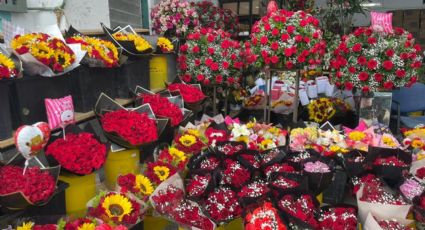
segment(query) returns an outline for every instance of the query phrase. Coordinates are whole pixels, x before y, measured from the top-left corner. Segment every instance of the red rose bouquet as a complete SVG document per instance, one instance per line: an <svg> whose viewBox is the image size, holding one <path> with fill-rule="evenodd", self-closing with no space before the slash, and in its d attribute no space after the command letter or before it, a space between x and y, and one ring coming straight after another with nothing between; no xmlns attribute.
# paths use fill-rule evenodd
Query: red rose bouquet
<svg viewBox="0 0 425 230"><path fill-rule="evenodd" d="M221 184L228 185L229 185L236 188L240 188L244 185L243 184L247 182L251 179L251 175L249 170L241 165L239 162L230 159L226 159L224 162L224 169L221 173Z"/></svg>
<svg viewBox="0 0 425 230"><path fill-rule="evenodd" d="M141 113L134 111L130 111L122 109L106 113L101 118L101 122L103 129L107 132L116 133L122 138L130 143L130 144L135 146L144 144L158 140L157 127L155 120L150 118L146 113Z"/></svg>
<svg viewBox="0 0 425 230"><path fill-rule="evenodd" d="M284 230L288 229L280 217L278 210L275 208L271 202L265 202L246 214L244 218L244 228L247 230L267 230L271 229L276 230Z"/></svg>
<svg viewBox="0 0 425 230"><path fill-rule="evenodd" d="M270 182L270 186L279 190L283 190L290 189L297 187L301 184L300 183L294 180L287 178L283 176L280 176L274 180Z"/></svg>
<svg viewBox="0 0 425 230"><path fill-rule="evenodd" d="M297 172L295 168L291 165L287 163L278 163L267 167L267 168L264 169L264 173L268 179L273 173L299 173L301 172Z"/></svg>
<svg viewBox="0 0 425 230"><path fill-rule="evenodd" d="M87 52L88 55L82 60L82 63L86 63L90 66L97 67L104 67L108 68L117 67L119 64L118 50L116 46L112 42L94 37L90 37L82 35L74 35L74 36L67 38L66 41L69 44L81 44L81 49Z"/></svg>
<svg viewBox="0 0 425 230"><path fill-rule="evenodd" d="M212 180L212 176L209 174L202 175L198 174L193 174L186 184L186 191L189 197L198 197L204 195L209 185L211 184Z"/></svg>
<svg viewBox="0 0 425 230"><path fill-rule="evenodd" d="M171 215L176 222L183 225L196 228L198 229L211 230L215 229L215 224L208 218L202 213L202 210L198 204L192 201L186 199L179 203L179 204Z"/></svg>
<svg viewBox="0 0 425 230"><path fill-rule="evenodd" d="M317 210L317 206L313 200L312 195L302 195L298 196L290 195L284 195L278 202L279 209L291 216L297 223L292 223L294 224L303 226L309 228L318 229L319 224L315 217Z"/></svg>
<svg viewBox="0 0 425 230"><path fill-rule="evenodd" d="M205 209L208 213L211 218L217 223L222 223L227 222L239 217L242 212L242 210L237 199L236 193L230 189L225 187L221 187L210 193L207 198L205 202Z"/></svg>
<svg viewBox="0 0 425 230"><path fill-rule="evenodd" d="M143 206L135 200L123 194L111 192L106 194L102 193L94 199L89 202L88 216L100 219L107 223L112 223L116 225L122 224L128 226L136 224L142 220L144 215L143 210Z"/></svg>
<svg viewBox="0 0 425 230"><path fill-rule="evenodd" d="M180 71L179 75L182 80L187 83L201 83L204 85L214 84L219 85L236 86L240 83L242 75L242 69L244 64L241 58L239 42L231 39L230 34L220 30L214 31L216 30L208 29L202 29L188 35L186 44L182 45L180 48L180 54L178 58L179 67Z"/></svg>
<svg viewBox="0 0 425 230"><path fill-rule="evenodd" d="M216 147L216 151L221 154L227 157L230 157L235 156L242 151L246 149L246 144L242 142L226 142L222 143L219 143Z"/></svg>
<svg viewBox="0 0 425 230"><path fill-rule="evenodd" d="M171 121L171 126L174 127L178 126L183 119L183 114L180 108L176 105L170 102L168 99L156 94L151 95L149 94L143 94L139 97L143 100L144 105L145 103L150 105L153 111L156 116L169 118Z"/></svg>
<svg viewBox="0 0 425 230"><path fill-rule="evenodd" d="M174 212L176 208L184 197L184 191L180 188L172 184L169 184L160 189L161 190L156 191L156 193L151 196L151 202L154 207L155 211L156 211L160 214L165 215L167 215Z"/></svg>
<svg viewBox="0 0 425 230"><path fill-rule="evenodd" d="M210 1L204 1L198 2L191 2L191 6L195 8L199 17L200 27L203 28L211 28L215 30L221 29L229 33L233 36L237 36L237 33L239 29L238 21L238 17L231 10L227 9L220 8L216 6Z"/></svg>
<svg viewBox="0 0 425 230"><path fill-rule="evenodd" d="M211 157L207 157L202 160L199 165L199 169L204 169L210 171L214 170L219 167L220 163L220 160L217 158L213 156L209 156Z"/></svg>
<svg viewBox="0 0 425 230"><path fill-rule="evenodd" d="M144 173L152 182L158 185L162 183L162 182L166 180L177 172L175 167L169 163L158 161L155 162L148 162L147 165L146 169Z"/></svg>
<svg viewBox="0 0 425 230"><path fill-rule="evenodd" d="M239 153L238 159L241 164L246 167L252 170L259 170L261 166L260 164L261 158L259 152L254 151L252 152L244 152L240 154Z"/></svg>
<svg viewBox="0 0 425 230"><path fill-rule="evenodd" d="M264 181L258 180L250 183L242 187L238 194L237 194L239 198L241 204L246 207L247 206L258 201L259 200L266 197L269 194L270 190L267 183Z"/></svg>
<svg viewBox="0 0 425 230"><path fill-rule="evenodd" d="M357 210L353 207L346 207L340 206L342 207L327 207L323 208L318 219L320 227L318 228L321 230L357 230Z"/></svg>
<svg viewBox="0 0 425 230"><path fill-rule="evenodd" d="M63 73L73 67L76 60L76 55L72 49L60 39L48 35L43 33L29 33L31 34L17 35L11 42L11 46L15 52L19 55L21 60L23 60L24 64L35 64L32 62L34 58L38 61L37 65L44 67L40 69L36 68L25 68L31 75L40 74L44 76L52 76L59 73Z"/></svg>
<svg viewBox="0 0 425 230"><path fill-rule="evenodd" d="M56 188L56 182L54 177L50 175L48 171L44 171L37 167L27 168L25 174L23 174L23 168L16 166L9 165L0 167L0 196L8 196L19 193L31 204L39 204L48 201L53 194ZM3 205L5 207L9 206Z"/></svg>
<svg viewBox="0 0 425 230"><path fill-rule="evenodd" d="M415 229L415 228L403 225L404 224L400 224L397 220L380 220L378 223L382 230L411 230Z"/></svg>
<svg viewBox="0 0 425 230"><path fill-rule="evenodd" d="M187 162L188 164L188 160L190 157L190 155L188 155L178 149L174 147L171 147L160 150L158 155L157 160L158 161L170 164L176 168L177 169L183 171L186 167Z"/></svg>
<svg viewBox="0 0 425 230"><path fill-rule="evenodd" d="M319 28L319 20L309 14L302 11L294 12L283 10L278 10L268 14L255 23L252 29L251 38L252 47L251 50L256 57L252 59L257 67L261 68L267 65L275 65L283 67L287 69L299 68L304 66L320 64L321 58L325 53L326 44L322 39L322 32Z"/></svg>
<svg viewBox="0 0 425 230"><path fill-rule="evenodd" d="M197 103L205 99L206 97L200 88L196 87L196 86L180 83L175 83L168 85L168 89L172 92L179 92L182 96L185 103Z"/></svg>
<svg viewBox="0 0 425 230"><path fill-rule="evenodd" d="M345 89L350 90L354 87L361 89L365 92L375 92L381 89L390 90L394 88L407 86L413 84L417 79L419 75L418 71L422 65L422 57L420 45L415 44L412 34L400 28L395 28L393 33L386 34L374 31L370 28L359 28L351 34L343 37L340 43L337 47L329 56L328 60L329 66L332 72L332 79L338 87L345 87Z"/></svg>
<svg viewBox="0 0 425 230"><path fill-rule="evenodd" d="M98 141L91 133L82 133L76 134L70 133L66 135L66 139L59 138L52 143L48 146L46 152L46 156L53 156L58 163L64 168L69 171L74 173L83 175L90 174L94 170L101 168L105 161L107 152L106 146Z"/></svg>

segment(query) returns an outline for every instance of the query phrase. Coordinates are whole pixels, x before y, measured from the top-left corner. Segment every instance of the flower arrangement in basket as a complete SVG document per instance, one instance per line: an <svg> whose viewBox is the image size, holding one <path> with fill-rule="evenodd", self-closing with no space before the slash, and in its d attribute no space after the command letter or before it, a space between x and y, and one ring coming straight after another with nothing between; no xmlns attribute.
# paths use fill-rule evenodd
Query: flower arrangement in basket
<svg viewBox="0 0 425 230"><path fill-rule="evenodd" d="M155 33L160 35L164 35L168 37L180 37L184 38L187 33L192 30L196 28L199 24L198 15L194 8L187 1L173 0L161 0L158 4L154 6L151 10L152 28Z"/></svg>
<svg viewBox="0 0 425 230"><path fill-rule="evenodd" d="M394 33L384 33L375 31L370 28L359 28L352 33L343 37L337 48L331 52L328 61L329 67L332 72L332 79L337 86L350 90L355 87L365 92L375 92L382 89L387 90L391 90L394 88L408 86L416 82L419 75L418 72L422 65L421 47L415 42L412 34L401 28L394 28Z"/></svg>
<svg viewBox="0 0 425 230"><path fill-rule="evenodd" d="M204 85L212 84L233 86L239 84L242 76L241 72L244 64L241 58L240 46L239 42L232 40L230 34L221 30L215 30L202 28L188 35L186 44L185 44L180 47L180 54L178 58L179 68L180 69L179 74L182 81L189 83L201 83Z"/></svg>
<svg viewBox="0 0 425 230"><path fill-rule="evenodd" d="M119 64L119 53L117 48L112 42L102 39L94 37L85 36L80 33L71 26L67 32L68 38L65 39L68 44L81 44L81 50L87 51L87 55L82 61L83 64L87 64L92 67L104 67L108 68L117 67Z"/></svg>
<svg viewBox="0 0 425 230"><path fill-rule="evenodd" d="M269 65L273 65L281 68L292 69L310 65L320 64L321 57L325 54L326 45L322 38L322 32L319 27L319 20L307 13L302 11L295 12L283 10L279 10L269 13L254 24L252 29L251 40L252 46L251 51L256 57L250 60L255 62L255 66L259 68Z"/></svg>
<svg viewBox="0 0 425 230"><path fill-rule="evenodd" d="M237 15L234 14L231 10L227 9L223 9L216 6L210 1L204 1L198 2L191 2L191 6L194 7L199 17L199 23L201 28L211 28L215 30L221 29L229 33L233 36L236 36L239 30L238 19Z"/></svg>
<svg viewBox="0 0 425 230"><path fill-rule="evenodd" d="M78 66L80 57L75 54L76 50L76 46L68 46L62 39L54 37L44 33L28 33L30 34L16 35L10 45L14 52L23 62L25 66L25 70L32 75L39 74L45 76L53 76L67 72Z"/></svg>

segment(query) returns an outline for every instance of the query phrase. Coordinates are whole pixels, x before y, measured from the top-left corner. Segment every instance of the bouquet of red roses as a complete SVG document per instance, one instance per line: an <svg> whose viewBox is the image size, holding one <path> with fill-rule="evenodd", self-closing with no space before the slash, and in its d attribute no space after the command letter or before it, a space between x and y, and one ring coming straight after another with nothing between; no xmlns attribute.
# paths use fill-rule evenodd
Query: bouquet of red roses
<svg viewBox="0 0 425 230"><path fill-rule="evenodd" d="M319 20L309 14L302 11L295 12L283 10L277 10L266 15L253 25L251 37L252 46L251 51L255 55L253 59L247 59L255 62L255 66L260 68L269 65L276 65L288 69L299 68L305 66L319 64L321 63L321 58L325 53L326 44L322 39L322 32L319 28Z"/></svg>
<svg viewBox="0 0 425 230"><path fill-rule="evenodd" d="M171 120L171 124L173 127L178 126L183 119L183 114L180 108L176 105L170 102L168 99L156 94L151 95L147 94L140 95L140 99L142 99L143 103L146 103L150 105L153 111L157 116L169 118Z"/></svg>
<svg viewBox="0 0 425 230"><path fill-rule="evenodd" d="M294 225L299 226L303 229L317 229L319 226L319 224L315 217L317 212L318 204L317 200L308 194L296 195L292 195L288 194L280 198L277 203L280 210L288 215L290 220L290 224Z"/></svg>
<svg viewBox="0 0 425 230"><path fill-rule="evenodd" d="M88 216L100 219L107 223L112 223L116 225L120 225L131 226L139 223L143 218L145 206L142 203L126 195L120 193L110 192L108 193L102 193L87 203L89 207L88 212Z"/></svg>
<svg viewBox="0 0 425 230"><path fill-rule="evenodd" d="M180 72L179 74L182 81L188 83L201 83L205 85L213 84L220 85L224 84L230 87L236 86L241 82L243 63L241 59L240 48L239 42L231 39L230 34L220 30L215 31L215 30L204 28L188 35L186 44L182 45L180 48L180 53L178 60Z"/></svg>
<svg viewBox="0 0 425 230"><path fill-rule="evenodd" d="M101 168L104 163L106 159L107 150L105 145L99 142L92 133L82 132L84 133L75 134L71 133L67 134L65 139L59 138L52 143L48 146L46 152L46 156L51 156L65 169L71 172L82 175L90 174L95 170Z"/></svg>
<svg viewBox="0 0 425 230"><path fill-rule="evenodd" d="M177 92L182 96L185 103L190 103L190 104L202 102L206 97L200 88L194 85L190 85L182 83L174 83L167 86L168 90L170 90L173 94L173 92Z"/></svg>
<svg viewBox="0 0 425 230"><path fill-rule="evenodd" d="M337 48L327 55L327 61L332 72L332 78L337 86L350 90L354 87L361 89L365 92L374 92L381 89L392 90L393 88L402 87L415 83L418 78L419 70L422 65L422 57L420 44L415 44L413 35L401 28L394 28L394 33L385 33L376 32L370 28L359 28L351 34L343 37Z"/></svg>
<svg viewBox="0 0 425 230"><path fill-rule="evenodd" d="M264 230L268 229L279 230L284 230L288 229L285 223L281 218L278 211L271 202L264 202L246 213L244 219L244 228L247 230Z"/></svg>
<svg viewBox="0 0 425 230"><path fill-rule="evenodd" d="M14 209L22 209L32 205L42 205L48 202L54 193L56 186L57 178L59 174L60 166L52 168L42 169L38 167L33 167L27 168L24 175L24 169L18 166L11 165L8 165L0 167L0 204L4 207Z"/></svg>

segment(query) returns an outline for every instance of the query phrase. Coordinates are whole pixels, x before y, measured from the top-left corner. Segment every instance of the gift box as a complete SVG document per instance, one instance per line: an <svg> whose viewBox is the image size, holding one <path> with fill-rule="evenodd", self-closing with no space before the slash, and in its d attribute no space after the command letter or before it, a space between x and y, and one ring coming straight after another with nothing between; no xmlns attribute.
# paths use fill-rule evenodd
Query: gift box
<svg viewBox="0 0 425 230"><path fill-rule="evenodd" d="M130 98L134 95L131 92L138 86L149 89L150 85L149 57L143 57L133 61L129 61L120 66L117 71L116 83L117 91L117 98Z"/></svg>
<svg viewBox="0 0 425 230"><path fill-rule="evenodd" d="M14 80L14 85L12 95L12 114L20 120L14 125L14 129L23 124L32 124L41 121L47 121L47 116L44 101L45 98L61 98L71 94L70 80L72 75L79 69L77 69L60 76L53 77L31 76L25 76L22 78Z"/></svg>
<svg viewBox="0 0 425 230"><path fill-rule="evenodd" d="M0 133L0 140L8 139L8 138L12 137L13 129L13 124L14 124L18 123L17 116L12 116L11 100L12 96L11 96L13 84L13 80L1 80L0 83L0 104L1 108L0 113L0 130L2 130Z"/></svg>

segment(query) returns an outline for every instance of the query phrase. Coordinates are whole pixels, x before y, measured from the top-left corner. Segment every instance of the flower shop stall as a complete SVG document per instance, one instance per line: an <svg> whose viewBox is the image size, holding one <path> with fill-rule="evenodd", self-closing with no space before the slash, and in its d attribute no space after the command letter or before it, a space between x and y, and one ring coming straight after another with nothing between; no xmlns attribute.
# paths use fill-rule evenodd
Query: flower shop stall
<svg viewBox="0 0 425 230"><path fill-rule="evenodd" d="M110 28L101 23L105 37L87 36L72 27L64 35L56 29L10 35L9 50L0 49L0 92L5 107L0 116L0 146L0 228L23 230L123 230L175 228L182 229L267 229L282 230L311 229L315 230L350 229L423 229L425 225L425 127L395 129L391 117L391 90L410 86L420 81L423 57L413 35L406 30L392 27L389 14L372 12L371 27L357 28L337 39L326 42L320 18L312 8L313 1L284 1L290 9L279 9L274 1L270 2L264 15L254 24L249 40L237 41L237 24L233 14L208 2L191 3L178 0L161 0L151 11L154 35L140 35L129 25ZM175 73L172 79L165 75Z"/></svg>

